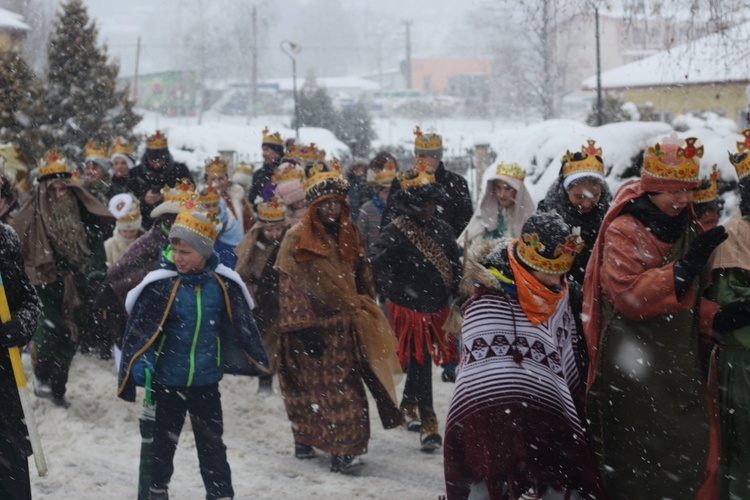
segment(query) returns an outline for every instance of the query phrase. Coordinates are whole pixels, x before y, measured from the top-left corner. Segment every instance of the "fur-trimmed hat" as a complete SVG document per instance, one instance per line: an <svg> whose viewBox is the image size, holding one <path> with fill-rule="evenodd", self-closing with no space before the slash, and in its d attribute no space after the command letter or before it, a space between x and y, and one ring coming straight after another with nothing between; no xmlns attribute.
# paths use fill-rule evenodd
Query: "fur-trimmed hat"
<svg viewBox="0 0 750 500"><path fill-rule="evenodd" d="M116 219L116 229L121 230L136 230L141 229L142 220L139 201L130 193L121 193L111 198L108 205L108 209Z"/></svg>
<svg viewBox="0 0 750 500"><path fill-rule="evenodd" d="M329 194L336 194L346 197L349 190L349 182L341 176L340 165L335 158L330 162L318 161L312 162L308 162L305 169L306 178L303 184L305 191L305 196L309 204L321 196Z"/></svg>

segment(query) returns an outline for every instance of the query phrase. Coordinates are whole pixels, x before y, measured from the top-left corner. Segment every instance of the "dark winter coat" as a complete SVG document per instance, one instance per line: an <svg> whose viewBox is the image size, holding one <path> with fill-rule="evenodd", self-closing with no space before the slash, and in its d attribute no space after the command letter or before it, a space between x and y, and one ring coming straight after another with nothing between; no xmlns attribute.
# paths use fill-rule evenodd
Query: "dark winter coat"
<svg viewBox="0 0 750 500"><path fill-rule="evenodd" d="M378 288L378 293L386 295L389 300L404 307L423 313L431 313L439 311L448 305L450 296L456 294L461 278L461 268L458 249L451 227L445 222L435 217L420 225L443 251L450 262L453 273L453 281L451 289L447 290L438 270L409 240L393 223L387 224L381 231L369 254Z"/></svg>
<svg viewBox="0 0 750 500"><path fill-rule="evenodd" d="M87 181L83 183L83 187L93 195L106 206L108 206L109 201L118 194L127 192L127 186L125 186L121 183L114 183L110 178L106 177L105 179L92 183Z"/></svg>
<svg viewBox="0 0 750 500"><path fill-rule="evenodd" d="M40 314L40 304L34 289L29 282L20 253L20 243L18 237L11 227L5 224L0 224L0 272L11 316L20 320L24 329L25 344L30 341L38 325ZM0 351L0 438L14 443L27 456L31 454L31 448L27 436L27 431L23 418L23 413L7 349L3 348Z"/></svg>
<svg viewBox="0 0 750 500"><path fill-rule="evenodd" d="M362 206L369 200L372 193L368 186L364 175L356 176L353 172L347 173L347 180L349 183L350 189L348 195L348 199L352 215L353 214L358 214Z"/></svg>
<svg viewBox="0 0 750 500"><path fill-rule="evenodd" d="M160 170L154 170L148 165L145 155L140 164L129 171L129 191L133 193L141 203L142 225L144 229L150 229L153 223L150 213L157 206L145 203L145 196L149 190L160 190L166 185L172 187L183 178L188 178L192 180L192 176L185 164L172 161L171 154L169 160Z"/></svg>
<svg viewBox="0 0 750 500"><path fill-rule="evenodd" d="M473 207L467 181L461 176L447 170L442 161L435 172L435 181L445 190L445 198L442 203L438 203L436 216L449 224L453 231L453 237L457 238L468 224L473 214ZM395 178L391 186L388 202L384 211L381 227L388 225L395 217L392 202L393 197L401 188L399 179Z"/></svg>
<svg viewBox="0 0 750 500"><path fill-rule="evenodd" d="M247 199L254 207L255 200L260 194L263 189L271 180L274 170L279 164L278 162L274 162L270 163L264 163L261 168L253 173L251 188L249 189Z"/></svg>
<svg viewBox="0 0 750 500"><path fill-rule="evenodd" d="M570 201L563 185L563 179L561 175L550 187L544 199L539 202L537 209L541 211L547 211L556 210L570 227L581 227L581 237L585 244L584 249L576 257L568 276L573 279L582 286L586 267L599 232L600 227L609 207L612 197L606 182L602 183L602 193L599 201L589 213L581 213Z"/></svg>
<svg viewBox="0 0 750 500"><path fill-rule="evenodd" d="M164 337L174 334L167 329L169 325L177 326L185 319L179 317L181 310L174 308L180 286L175 287L178 281L191 281L191 277L177 273L172 264L161 261L165 267L149 274L139 286L131 292L127 303L130 315L123 342L122 361L119 370L119 383L118 396L127 401L135 401L135 382L133 369L139 356L150 349L156 349L161 345L166 348L169 341ZM237 273L216 262L214 271L210 277L218 284L221 291L221 300L214 305L213 312L221 319L219 342L221 350L219 358L223 366L223 372L244 375L267 375L268 359L251 312L251 300L248 292ZM156 362L157 378L161 370ZM185 283L189 288L194 285Z"/></svg>

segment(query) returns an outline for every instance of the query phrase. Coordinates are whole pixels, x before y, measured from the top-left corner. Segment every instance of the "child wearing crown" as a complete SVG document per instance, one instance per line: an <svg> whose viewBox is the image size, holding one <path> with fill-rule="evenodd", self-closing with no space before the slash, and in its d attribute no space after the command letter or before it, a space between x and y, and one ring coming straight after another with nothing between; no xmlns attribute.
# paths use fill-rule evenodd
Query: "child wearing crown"
<svg viewBox="0 0 750 500"><path fill-rule="evenodd" d="M604 219L587 268L584 284L583 321L590 359L588 379L588 412L609 498L711 498L716 484L716 467L711 426L713 412L704 389L705 380L699 365L699 313L707 312L700 293L706 264L711 254L728 236L722 225L704 232L697 222L692 206L693 189L699 186L699 160L704 153L696 138L687 138L684 143L674 135L646 149L640 178L629 181L620 187Z"/></svg>
<svg viewBox="0 0 750 500"><path fill-rule="evenodd" d="M156 408L150 471L150 498L168 498L167 490L173 470L173 458L186 413L190 414L202 475L208 498L234 497L225 446L222 440L223 427L219 385L224 373L254 375L267 372L267 357L251 312L253 304L245 285L236 273L220 264L213 246L221 226L214 215L186 207L177 217L170 230L169 241L160 258L160 269L147 275L141 284L129 293L126 306L130 316L124 337L119 379L118 396L127 401L135 401L135 385L151 387Z"/></svg>
<svg viewBox="0 0 750 500"><path fill-rule="evenodd" d="M444 196L442 188L436 183L434 173L427 163L418 158L412 171L401 178L401 188L392 200L396 217L393 222L383 228L369 255L378 284L379 292L387 296L390 325L398 338L398 357L408 376L401 404L409 430L420 432L420 444L423 451L430 452L439 448L442 444L432 397L431 362L437 364L458 360L453 335L442 330L449 313L449 301L457 293L461 275L458 247L451 227L436 216L436 205Z"/></svg>
<svg viewBox="0 0 750 500"><path fill-rule="evenodd" d="M581 498L605 498L597 466L588 446L581 377L575 358L575 322L568 302L566 273L584 244L557 213L536 212L524 224L519 238L478 242L470 249L466 283L471 290L471 298L463 305L462 359L446 422L444 461L446 487L449 499L467 499L471 488L485 491L486 498L540 498L543 493L559 492L559 498L577 491Z"/></svg>
<svg viewBox="0 0 750 500"><path fill-rule="evenodd" d="M260 330L269 360L269 372L274 375L278 369L280 339L278 330L279 312L278 281L278 272L274 268L281 242L289 225L285 218L286 207L277 196L273 184L269 183L255 202L257 213L256 222L235 249L237 260L236 270L247 286L256 304L253 314ZM264 395L272 394L272 375L260 376L258 393Z"/></svg>

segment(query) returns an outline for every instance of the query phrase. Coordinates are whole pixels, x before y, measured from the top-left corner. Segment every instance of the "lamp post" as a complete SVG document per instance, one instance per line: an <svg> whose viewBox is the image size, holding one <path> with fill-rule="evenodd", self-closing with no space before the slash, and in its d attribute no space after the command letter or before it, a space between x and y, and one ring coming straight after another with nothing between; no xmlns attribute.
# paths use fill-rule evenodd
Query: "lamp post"
<svg viewBox="0 0 750 500"><path fill-rule="evenodd" d="M283 40L280 44L281 50L291 59L292 63L293 88L294 104L294 115L296 138L299 141L299 114L297 90L296 77L296 60L294 56L300 53L302 47L288 40Z"/></svg>
<svg viewBox="0 0 750 500"><path fill-rule="evenodd" d="M594 9L595 19L595 29L596 51L597 77L597 125L601 126L604 120L603 113L602 88L601 79L601 61L600 40L599 9L598 5L591 1L587 3Z"/></svg>

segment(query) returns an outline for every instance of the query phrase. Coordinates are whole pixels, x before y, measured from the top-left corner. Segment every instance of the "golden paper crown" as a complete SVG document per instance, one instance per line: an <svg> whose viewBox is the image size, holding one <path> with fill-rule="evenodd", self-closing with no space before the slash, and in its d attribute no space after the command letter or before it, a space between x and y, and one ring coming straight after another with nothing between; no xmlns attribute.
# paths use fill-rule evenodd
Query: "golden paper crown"
<svg viewBox="0 0 750 500"><path fill-rule="evenodd" d="M402 174L400 178L400 187L405 190L411 187L416 187L434 183L435 181L435 175L434 171L427 162L427 161L422 158L417 158L410 172Z"/></svg>
<svg viewBox="0 0 750 500"><path fill-rule="evenodd" d="M298 163L294 159L286 158L282 163L275 168L270 180L275 184L279 184L286 181L292 181L296 180L302 182L305 178L304 167Z"/></svg>
<svg viewBox="0 0 750 500"><path fill-rule="evenodd" d="M340 170L340 166L337 161L332 161L327 164L321 161L322 162L314 162L306 171L306 178L303 183L303 187L306 192L317 184L318 184L330 179L343 179Z"/></svg>
<svg viewBox="0 0 750 500"><path fill-rule="evenodd" d="M698 181L700 165L698 159L703 157L704 150L704 146L696 147L697 138L692 137L685 139L686 144L685 148L678 147L675 160L676 166L665 162L665 153L662 149L659 143L649 147L644 157L643 170L646 174L659 179L689 181Z"/></svg>
<svg viewBox="0 0 750 500"><path fill-rule="evenodd" d="M168 142L166 137L160 130L156 130L156 132L152 135L147 136L146 141L146 147L149 149L168 149Z"/></svg>
<svg viewBox="0 0 750 500"><path fill-rule="evenodd" d="M718 196L718 173L717 166L715 163L712 167L712 171L708 180L709 185L705 189L697 188L693 190L693 203L708 203L714 201Z"/></svg>
<svg viewBox="0 0 750 500"><path fill-rule="evenodd" d="M243 173L249 175L253 175L255 166L252 163L244 161L240 161L235 168L234 173Z"/></svg>
<svg viewBox="0 0 750 500"><path fill-rule="evenodd" d="M270 144L279 146L284 147L284 141L281 137L278 131L270 135L269 130L266 126L263 131L263 139L262 144Z"/></svg>
<svg viewBox="0 0 750 500"><path fill-rule="evenodd" d="M496 168L496 175L504 175L512 177L521 181L524 181L526 173L517 163L513 163L507 164L501 161Z"/></svg>
<svg viewBox="0 0 750 500"><path fill-rule="evenodd" d="M294 157L298 158L304 162L324 162L326 153L325 150L316 148L315 143L310 143L309 146L304 146L293 145L290 150L290 155Z"/></svg>
<svg viewBox="0 0 750 500"><path fill-rule="evenodd" d="M577 173L590 173L604 176L604 165L600 160L602 153L602 149L595 146L595 140L587 139L587 145L581 146L581 152L583 159L576 161L573 154L568 150L563 158L563 163L562 173L564 177Z"/></svg>
<svg viewBox="0 0 750 500"><path fill-rule="evenodd" d="M737 155L729 153L729 160L735 168L739 179L740 180L750 175L750 148L750 128L746 128L740 133L745 137L744 141L736 141Z"/></svg>
<svg viewBox="0 0 750 500"><path fill-rule="evenodd" d="M424 134L421 130L419 126L416 126L414 131L415 139L414 143L415 149L424 150L438 150L442 149L442 137L435 133Z"/></svg>
<svg viewBox="0 0 750 500"><path fill-rule="evenodd" d="M220 200L221 196L217 188L213 185L206 185L200 193L200 197L201 203L214 203Z"/></svg>
<svg viewBox="0 0 750 500"><path fill-rule="evenodd" d="M66 161L62 154L57 149L49 149L44 155L40 163L38 176L41 181L46 176L64 177L68 177L72 175L68 170Z"/></svg>
<svg viewBox="0 0 750 500"><path fill-rule="evenodd" d="M138 199L130 193L122 193L112 197L109 202L108 207L109 211L116 218L118 222L132 222L140 220L141 218L140 204Z"/></svg>
<svg viewBox="0 0 750 500"><path fill-rule="evenodd" d="M211 159L207 159L205 162L204 173L206 176L210 174L215 174L219 175L228 173L228 166L225 160L220 156L216 156Z"/></svg>
<svg viewBox="0 0 750 500"><path fill-rule="evenodd" d="M256 199L255 204L257 212L257 217L263 222L279 222L285 220L286 208L280 197L274 196L267 201L263 201L263 198L259 196Z"/></svg>
<svg viewBox="0 0 750 500"><path fill-rule="evenodd" d="M212 241L215 242L221 226L218 218L215 214L198 211L188 208L178 214L172 227L180 227ZM194 215L195 212L203 215L207 220L199 218Z"/></svg>
<svg viewBox="0 0 750 500"><path fill-rule="evenodd" d="M378 184L385 185L389 185L396 176L398 172L398 170L395 162L392 158L388 158L383 167L378 169L374 169L374 181Z"/></svg>
<svg viewBox="0 0 750 500"><path fill-rule="evenodd" d="M115 154L119 153L129 155L133 155L133 147L126 139L122 138L116 138L112 143L110 150L110 157Z"/></svg>
<svg viewBox="0 0 750 500"><path fill-rule="evenodd" d="M196 207L200 201L200 196L195 190L195 186L189 178L183 178L172 188L166 185L161 191L163 195L163 203L170 202L174 202L191 209Z"/></svg>
<svg viewBox="0 0 750 500"><path fill-rule="evenodd" d="M89 140L85 146L85 156L87 159L93 157L109 158L107 146L105 144Z"/></svg>
<svg viewBox="0 0 750 500"><path fill-rule="evenodd" d="M518 239L517 250L519 258L527 265L533 269L548 274L564 274L568 272L572 266L576 255L581 252L584 247L584 243L579 234L574 233L567 236L565 243L557 244L552 258L545 257L542 253L546 250L537 232L530 234L524 234Z"/></svg>

